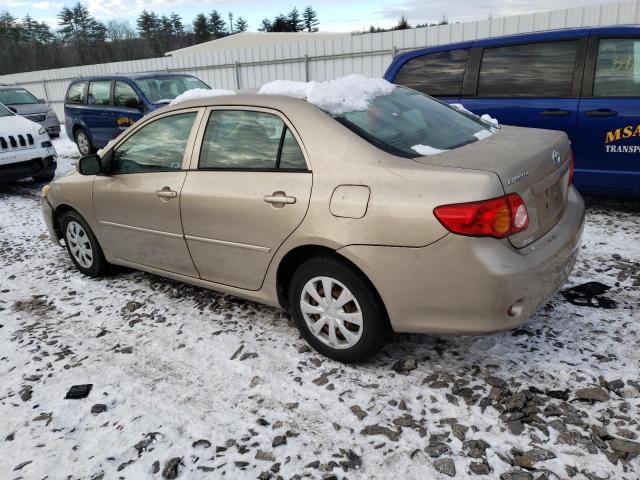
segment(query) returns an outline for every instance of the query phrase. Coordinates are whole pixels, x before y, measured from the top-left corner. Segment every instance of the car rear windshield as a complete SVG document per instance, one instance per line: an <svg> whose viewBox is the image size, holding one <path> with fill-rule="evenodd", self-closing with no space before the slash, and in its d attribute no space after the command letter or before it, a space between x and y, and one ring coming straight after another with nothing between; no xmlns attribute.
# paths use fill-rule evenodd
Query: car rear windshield
<svg viewBox="0 0 640 480"><path fill-rule="evenodd" d="M405 87L397 87L390 94L377 97L370 102L367 110L349 112L333 117L341 123L371 143L392 154L411 158L422 156L417 150L450 150L478 140L489 134L490 126L478 118L466 113L462 113L445 103Z"/></svg>
<svg viewBox="0 0 640 480"><path fill-rule="evenodd" d="M210 89L205 83L194 77L190 76L160 76L156 77L152 77L135 80L135 82L147 98L152 103L167 103L186 91L198 88L203 89Z"/></svg>
<svg viewBox="0 0 640 480"><path fill-rule="evenodd" d="M13 89L0 89L0 103L5 105L28 104L34 104L38 103L38 99L25 89L19 88Z"/></svg>

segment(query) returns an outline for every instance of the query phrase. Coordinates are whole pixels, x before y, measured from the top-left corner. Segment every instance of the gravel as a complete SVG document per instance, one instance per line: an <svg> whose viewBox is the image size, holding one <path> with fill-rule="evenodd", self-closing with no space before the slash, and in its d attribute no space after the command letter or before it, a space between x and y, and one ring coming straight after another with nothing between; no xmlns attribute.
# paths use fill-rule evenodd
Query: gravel
<svg viewBox="0 0 640 480"><path fill-rule="evenodd" d="M39 185L24 180L0 187L0 439L7 454L0 456L0 471L24 478L274 478L388 478L595 479L635 480L640 477L640 332L638 328L640 279L640 207L632 202L591 201L582 251L568 285L525 324L511 331L484 336L398 335L376 358L362 365L345 366L327 359L308 348L285 312L147 274L118 268L114 275L96 280L81 276L73 267L64 250L51 245L39 213ZM63 398L71 385L94 384L87 398L70 401ZM60 171L71 166L73 158L62 158Z"/></svg>

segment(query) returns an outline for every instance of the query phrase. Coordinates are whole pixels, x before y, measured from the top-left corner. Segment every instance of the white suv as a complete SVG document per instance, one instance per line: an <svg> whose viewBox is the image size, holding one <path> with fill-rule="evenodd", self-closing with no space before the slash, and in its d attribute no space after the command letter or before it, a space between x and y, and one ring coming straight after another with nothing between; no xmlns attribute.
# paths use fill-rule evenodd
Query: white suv
<svg viewBox="0 0 640 480"><path fill-rule="evenodd" d="M16 114L0 103L0 182L16 180L22 178L31 177L36 181L49 181L53 179L57 164L57 153L45 128L36 123Z"/></svg>

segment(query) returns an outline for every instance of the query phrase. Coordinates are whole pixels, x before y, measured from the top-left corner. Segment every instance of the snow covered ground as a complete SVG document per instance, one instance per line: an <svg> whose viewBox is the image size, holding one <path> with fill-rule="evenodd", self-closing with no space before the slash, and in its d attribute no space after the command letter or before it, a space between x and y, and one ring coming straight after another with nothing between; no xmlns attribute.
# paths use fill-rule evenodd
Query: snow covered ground
<svg viewBox="0 0 640 480"><path fill-rule="evenodd" d="M569 285L597 281L613 287L593 302L600 308L570 304L561 293L519 330L477 338L440 335L399 335L376 359L364 365L344 366L310 351L284 312L147 274L122 270L110 277L93 281L75 271L64 250L49 243L39 212L39 184L23 181L0 186L0 448L0 478L53 479L174 478L248 478L444 479L448 478L555 479L638 479L640 475L639 411L640 353L640 206L630 201L589 206L583 251ZM54 142L65 157L60 160L59 174L72 166L74 147L64 137ZM74 384L94 384L87 399L63 399Z"/></svg>

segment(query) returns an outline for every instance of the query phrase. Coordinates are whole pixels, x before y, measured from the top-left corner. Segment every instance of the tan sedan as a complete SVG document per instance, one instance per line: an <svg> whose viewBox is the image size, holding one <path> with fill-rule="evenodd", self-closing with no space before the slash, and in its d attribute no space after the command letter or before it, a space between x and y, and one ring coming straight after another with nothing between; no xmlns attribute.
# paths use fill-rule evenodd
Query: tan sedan
<svg viewBox="0 0 640 480"><path fill-rule="evenodd" d="M364 360L383 346L391 332L481 333L509 329L525 321L563 285L575 262L583 229L584 204L571 183L572 153L564 132L495 126L414 91L399 86L353 111L329 114L308 101L287 96L247 94L193 100L162 109L142 119L100 153L80 159L77 171L44 188L43 214L54 243L65 245L76 268L90 277L105 274L110 264L127 266L289 310L303 336L317 351L344 362Z"/></svg>

